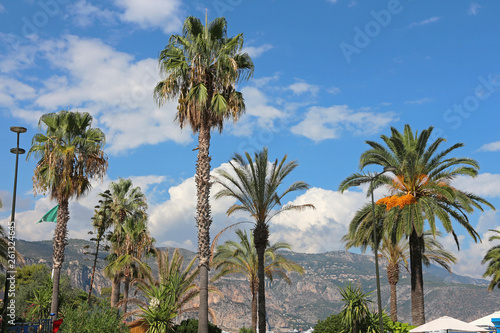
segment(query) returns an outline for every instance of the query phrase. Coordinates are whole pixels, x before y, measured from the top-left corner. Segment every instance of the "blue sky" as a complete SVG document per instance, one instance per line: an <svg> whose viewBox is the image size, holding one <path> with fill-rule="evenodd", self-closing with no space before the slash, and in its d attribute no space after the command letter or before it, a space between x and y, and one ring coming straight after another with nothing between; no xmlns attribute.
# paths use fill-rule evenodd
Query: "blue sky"
<svg viewBox="0 0 500 333"><path fill-rule="evenodd" d="M497 163L500 147L497 107L500 103L499 20L500 3L493 1L363 1L359 0L273 1L220 0L212 1L152 0L77 1L57 0L0 1L0 142L1 146L0 195L5 207L0 213L3 224L8 221L11 207L15 157L8 150L16 145L16 135L8 130L10 126L25 126L29 131L21 136L21 147L28 149L41 114L67 109L91 112L94 123L106 133L109 168L105 181L94 183L94 190L81 200L71 203L70 237L87 238L93 208L97 202L96 195L120 177L129 178L148 195L151 233L160 245L196 248L194 167L196 159L196 139L188 128L181 131L173 121L177 104L172 102L160 109L154 103L151 90L159 79L157 55L167 43L170 35L180 33L183 21L189 14L204 19L226 16L229 36L244 32L246 49L255 62L254 78L238 87L244 94L247 107L246 113L237 124L228 123L221 135L214 132L211 151L213 169L222 168L234 152L253 151L268 145L271 158L280 158L285 154L301 163L289 180L305 180L312 189L286 198L291 202L316 204L316 211L285 215L271 222L272 241L283 240L292 242L296 251L319 252L343 249L340 239L356 209L368 201L361 188L342 194L336 192L340 181L358 169L359 155L368 148L364 140L379 140L380 135L389 133L391 126L401 129L408 122L415 131L435 126L435 135L447 138L446 146L459 142L466 144L456 155L475 158L481 165L480 175L472 181L463 178L455 180L455 186L479 194L500 207L500 174ZM52 239L53 224L34 224L55 204L42 195L34 196L31 182L35 161L20 160L16 216L18 237L29 240ZM487 230L498 227L499 218L496 212L488 210L469 216L483 238L482 244L475 244L457 227L462 243L455 272L478 277L484 270L479 263L489 246ZM224 217L231 200L213 201L213 235L230 223L246 216ZM441 241L451 249L456 249L448 235Z"/></svg>

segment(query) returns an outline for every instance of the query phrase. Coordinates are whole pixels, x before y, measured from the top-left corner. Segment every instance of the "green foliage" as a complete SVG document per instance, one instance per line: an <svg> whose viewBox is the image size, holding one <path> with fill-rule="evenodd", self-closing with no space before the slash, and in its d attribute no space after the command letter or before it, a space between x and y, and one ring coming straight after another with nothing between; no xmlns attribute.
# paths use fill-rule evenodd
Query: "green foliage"
<svg viewBox="0 0 500 333"><path fill-rule="evenodd" d="M390 320L387 322L384 321L385 328L389 331L393 333L409 333L411 329L412 329L418 326L409 325L408 323L394 322Z"/></svg>
<svg viewBox="0 0 500 333"><path fill-rule="evenodd" d="M173 329L175 333L197 333L198 331L198 320L196 319L186 319L188 320L184 320L178 325L174 325ZM208 333L221 333L222 331L220 328L213 324L209 322L208 325ZM240 333L242 333L241 330L240 328Z"/></svg>
<svg viewBox="0 0 500 333"><path fill-rule="evenodd" d="M70 333L93 333L97 332L118 333L129 332L129 329L121 320L118 309L110 307L108 303L104 301L97 305L90 306L85 303L75 309L65 308L64 315L64 319L60 329L61 332Z"/></svg>
<svg viewBox="0 0 500 333"><path fill-rule="evenodd" d="M370 313L368 306L371 301L369 297L371 293L363 293L360 287L355 287L350 283L344 288L339 288L344 304L341 314L344 327L350 332L357 332L364 322Z"/></svg>
<svg viewBox="0 0 500 333"><path fill-rule="evenodd" d="M318 322L314 327L314 333L338 333L342 332L344 327L342 323L342 315L340 314L334 314L324 319L326 320L318 320Z"/></svg>
<svg viewBox="0 0 500 333"><path fill-rule="evenodd" d="M146 307L139 306L142 311L140 315L149 325L148 333L166 333L171 331L173 326L173 319L178 315L177 310L177 305L174 287L172 284L161 284L157 286L155 285L143 291L146 291L145 295L148 299L149 303Z"/></svg>
<svg viewBox="0 0 500 333"><path fill-rule="evenodd" d="M36 321L42 319L48 319L50 311L52 294L52 286L47 285L39 289L34 290L34 294L33 298L27 301L29 305L28 308L28 314L27 318L31 321Z"/></svg>
<svg viewBox="0 0 500 333"><path fill-rule="evenodd" d="M255 331L250 327L243 327L239 329L239 333L255 333Z"/></svg>

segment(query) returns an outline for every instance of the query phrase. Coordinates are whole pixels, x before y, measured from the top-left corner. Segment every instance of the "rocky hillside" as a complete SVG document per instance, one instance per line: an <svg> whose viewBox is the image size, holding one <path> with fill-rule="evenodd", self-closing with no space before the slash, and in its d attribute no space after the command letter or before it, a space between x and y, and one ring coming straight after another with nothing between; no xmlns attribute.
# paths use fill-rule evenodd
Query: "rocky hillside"
<svg viewBox="0 0 500 333"><path fill-rule="evenodd" d="M305 275L293 274L291 286L279 279L267 283L266 303L268 310L268 320L274 331L286 331L293 328L308 328L329 315L340 311L342 305L338 288L349 282L362 286L364 292L375 290L375 282L373 257L341 251L318 254L307 254L287 252L286 256L303 266L305 270ZM500 309L500 295L498 291L488 293L486 289L487 281L451 274L440 268L432 266L424 271L425 285L426 317L429 321L445 314L468 322ZM221 279L214 284L223 292L224 298L215 295L211 295L211 307L216 311L218 324L229 331L236 331L239 327L251 325L250 310L251 297L248 282L240 277L235 276ZM92 243L81 240L70 240L66 250L66 259L64 269L75 285L88 291L92 263L90 256L84 254L84 246ZM52 246L50 241L34 242L18 241L18 250L32 263L51 263ZM403 270L398 289L398 309L400 321L411 322L409 274ZM383 305L389 312L389 288L386 277L386 273L382 262L381 273L381 282ZM102 270L104 263L101 259L98 264L95 289L99 292L102 288L110 286L110 281L104 277ZM182 253L189 259L195 255L191 252L183 249Z"/></svg>

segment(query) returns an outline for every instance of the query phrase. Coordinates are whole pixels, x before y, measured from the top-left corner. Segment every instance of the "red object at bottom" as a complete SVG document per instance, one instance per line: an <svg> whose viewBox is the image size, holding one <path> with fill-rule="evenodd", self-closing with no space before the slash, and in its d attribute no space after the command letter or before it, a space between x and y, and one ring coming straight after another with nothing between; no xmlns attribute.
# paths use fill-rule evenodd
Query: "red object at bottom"
<svg viewBox="0 0 500 333"><path fill-rule="evenodd" d="M63 319L61 319L53 321L53 328L52 332L55 333L59 331L59 328L63 321Z"/></svg>

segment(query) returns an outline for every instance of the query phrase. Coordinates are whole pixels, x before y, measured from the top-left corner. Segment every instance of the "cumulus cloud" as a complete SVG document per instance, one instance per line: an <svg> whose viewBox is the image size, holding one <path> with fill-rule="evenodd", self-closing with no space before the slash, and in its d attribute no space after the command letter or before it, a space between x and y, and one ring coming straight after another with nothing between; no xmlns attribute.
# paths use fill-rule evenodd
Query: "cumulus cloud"
<svg viewBox="0 0 500 333"><path fill-rule="evenodd" d="M292 91L293 93L297 95L301 95L305 93L308 93L314 96L319 92L319 87L315 85L302 81L299 81L288 86L288 89Z"/></svg>
<svg viewBox="0 0 500 333"><path fill-rule="evenodd" d="M481 151L490 151L488 152L500 151L500 141L495 141L497 142L492 142L484 145L479 148L478 150Z"/></svg>
<svg viewBox="0 0 500 333"><path fill-rule="evenodd" d="M500 197L500 174L483 173L474 178L465 176L459 176L454 180L452 185L457 188L463 191L470 192L483 197L487 197L491 198L496 197Z"/></svg>
<svg viewBox="0 0 500 333"><path fill-rule="evenodd" d="M96 22L103 24L113 24L117 22L118 17L117 13L107 9L102 9L90 3L85 0L81 0L67 5L67 10L72 21L77 25L83 27L87 27Z"/></svg>
<svg viewBox="0 0 500 333"><path fill-rule="evenodd" d="M36 91L21 82L16 82L0 84L0 103L11 103L15 101L28 100L32 104L22 108L11 107L12 116L31 122L39 118L41 114L64 108L70 108L91 113L95 119L95 124L103 129L107 138L107 153L115 154L147 144L153 144L170 140L183 144L191 142L192 138L189 130L182 131L173 121L176 113L176 102L170 102L161 108L156 106L151 93L160 78L157 68L157 60L150 58L137 60L127 53L120 52L98 39L86 39L69 35L60 40L41 41L38 48L39 58L45 58L55 70L52 76L33 84L41 87Z"/></svg>
<svg viewBox="0 0 500 333"><path fill-rule="evenodd" d="M253 46L245 46L242 50L241 52L246 53L244 52L248 53L251 58L256 58L263 54L264 53L272 49L274 47L270 44L264 44L262 45L257 47Z"/></svg>
<svg viewBox="0 0 500 333"><path fill-rule="evenodd" d="M305 115L305 119L290 129L293 133L307 137L312 140L317 141L339 138L343 132L348 131L356 135L364 135L376 133L397 119L396 115L392 112L378 113L372 112L368 110L352 110L346 105L337 105L329 107L313 107L309 108Z"/></svg>
<svg viewBox="0 0 500 333"><path fill-rule="evenodd" d="M275 217L271 222L271 234L270 238L271 242L284 241L290 242L293 240L293 250L299 252L313 253L337 250L344 250L344 245L341 241L342 236L347 233L349 224L356 211L367 201L366 194L362 192L346 191L342 194L337 191L328 190L320 188L312 188L289 203L296 204L313 204L316 209L308 209L304 211L289 211Z"/></svg>
<svg viewBox="0 0 500 333"><path fill-rule="evenodd" d="M120 14L120 18L124 21L138 24L142 29L151 28L160 28L166 34L178 31L182 28L181 13L181 6L182 4L180 0L144 0L140 1L132 0L115 0L116 5L124 11Z"/></svg>

